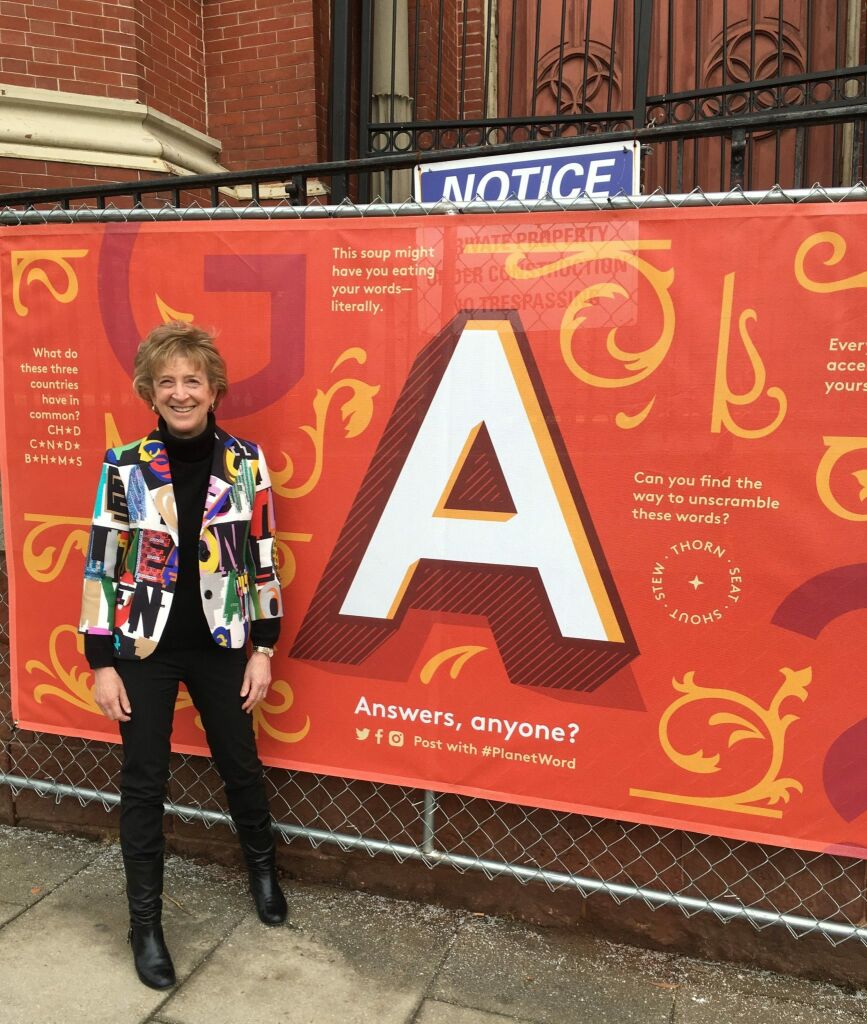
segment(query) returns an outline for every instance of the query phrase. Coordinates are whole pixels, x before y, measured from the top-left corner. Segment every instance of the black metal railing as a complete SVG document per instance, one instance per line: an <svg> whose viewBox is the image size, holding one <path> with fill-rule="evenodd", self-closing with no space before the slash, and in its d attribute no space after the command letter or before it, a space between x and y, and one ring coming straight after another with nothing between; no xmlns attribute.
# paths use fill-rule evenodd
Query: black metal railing
<svg viewBox="0 0 867 1024"><path fill-rule="evenodd" d="M252 204L304 206L312 201L331 206L348 199L351 204L368 201L374 176L387 185L395 172L412 170L422 157L432 163L457 159L472 148L488 147L506 155L539 149L574 145L574 137L546 134L547 127L559 122L544 119L530 139L522 139L515 124L508 119L498 119L480 127L485 139L479 143L472 134L474 125L443 121L429 126L431 132L452 133L453 149L401 152L356 159L221 173L0 193L0 207L77 210L87 206L99 211L111 206L141 208L181 217L194 217L196 209L226 208L226 212ZM724 126L711 119L607 132L603 138L612 141L638 140L646 154L662 154L675 165L666 172L674 187L641 190L680 194L697 189L713 193L735 189L766 190L781 182L778 173L771 185L758 185L749 170L753 152L768 136L767 120L762 114L746 113L727 116ZM867 99L850 100L845 109L825 110L794 108L781 112L776 133L787 132L802 140L812 131L828 131L836 136L851 128L853 141L852 185L867 178L864 167L864 127L867 122ZM717 176L705 175L704 186L689 182L684 171L693 153L707 150L717 157ZM817 182L804 176L806 162L802 145L794 160L795 180L786 186L790 189L808 188ZM408 196L392 201L384 190L372 196L385 202L403 202ZM837 188L850 183L817 181L822 187ZM380 129L398 131L402 126L383 124ZM319 193L311 200L309 192Z"/></svg>
<svg viewBox="0 0 867 1024"><path fill-rule="evenodd" d="M416 154L526 142L541 145L560 139L598 143L629 133L646 141L643 187L678 193L696 187L714 190L740 184L747 188L804 187L817 181L828 187L844 186L864 177L864 129L860 110L867 96L863 0L501 0L496 4L473 0L335 0L331 144L334 159ZM386 199L401 199L391 172L361 183L358 198L366 201L377 187ZM752 120L732 146L733 119L745 116ZM645 127L683 130L644 134ZM348 111L357 111L357 122L349 123Z"/></svg>
<svg viewBox="0 0 867 1024"><path fill-rule="evenodd" d="M411 169L419 163L454 159L472 151L512 152L577 144L637 140L642 144L642 191L681 194L696 188L709 192L743 189L845 187L866 178L867 71L864 0L497 0L333 0L329 162L5 195L1 200L10 205L116 205L186 209L261 202L306 205L312 193L326 203L406 200L412 192Z"/></svg>

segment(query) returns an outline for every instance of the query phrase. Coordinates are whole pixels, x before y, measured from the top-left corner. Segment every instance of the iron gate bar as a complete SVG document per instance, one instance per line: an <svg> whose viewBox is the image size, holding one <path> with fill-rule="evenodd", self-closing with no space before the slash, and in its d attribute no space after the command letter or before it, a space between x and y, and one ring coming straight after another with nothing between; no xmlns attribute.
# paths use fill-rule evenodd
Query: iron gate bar
<svg viewBox="0 0 867 1024"><path fill-rule="evenodd" d="M348 116L350 108L348 89L349 79L349 67L350 5L349 0L334 0L332 11L331 52L331 88L329 92L329 153L332 160L343 161L349 156L349 125ZM332 179L332 191L338 202L348 194L346 178L338 174ZM369 46L362 50L369 62Z"/></svg>
<svg viewBox="0 0 867 1024"><path fill-rule="evenodd" d="M496 145L521 137L538 139L543 132L581 137L594 132L594 142L610 141L614 131L638 132L650 121L688 125L708 121L714 124L715 144L700 146L700 134L658 136L664 155L648 163L647 178L672 192L693 183L704 188L725 188L731 166L729 117L719 116L733 107L766 117L767 143L748 134L742 172L736 159L735 178L749 188L782 182L789 188L811 182L804 161L822 161L821 179L831 188L849 181L846 141L857 131L828 115L866 95L863 37L844 55L844 31L858 0L790 2L804 17L789 18L784 0L760 6L756 0L723 0L714 7L703 0L676 4L671 0L606 0L602 3L486 1L470 10L465 2L452 8L447 32L437 32L440 55L434 81L421 80L431 48L423 34L443 22L444 2L410 5L406 42L415 106L406 122L370 125L369 103L359 103L358 152L364 155ZM783 130L792 127L790 104L823 112L823 123L835 125L827 140L812 132L796 144L795 167L789 166L791 145ZM362 79L335 80L335 88L348 98L370 95ZM472 120L467 120L467 91L483 85L482 110L471 108ZM371 36L352 36L353 53L370 60ZM371 199L364 176L351 192L361 202ZM393 167L386 169L379 190L389 199ZM370 17L372 0L359 0L361 15ZM671 89L691 80L694 89ZM557 114L538 115L540 104ZM396 53L397 34L388 40Z"/></svg>
<svg viewBox="0 0 867 1024"><path fill-rule="evenodd" d="M747 143L746 133L742 128L732 132L730 142L730 181L733 187L742 187L744 183L744 172Z"/></svg>
<svg viewBox="0 0 867 1024"><path fill-rule="evenodd" d="M634 16L633 27L634 41L633 98L633 124L636 129L645 127L647 119L647 96L650 61L650 50L652 38L652 0L634 0ZM610 94L608 106L610 107Z"/></svg>
<svg viewBox="0 0 867 1024"><path fill-rule="evenodd" d="M444 0L439 0L439 12L438 23L440 30L437 34L436 83L436 116L439 117L441 106L441 95L443 64L443 53L444 33L442 29L445 23L444 14ZM393 54L396 43L396 31L394 31L392 40ZM392 20L392 27L396 29L396 21ZM394 55L392 58L392 69L394 73ZM417 15L416 19L418 24L420 20Z"/></svg>
<svg viewBox="0 0 867 1024"><path fill-rule="evenodd" d="M653 97L658 103L674 96L685 99L705 90L748 96L774 88L778 82L793 84L857 74L857 68L841 66L840 28L845 2L836 1L835 67L818 70L813 69L813 2L806 3L806 70L800 74L781 76L786 56L783 49L784 2L779 2L776 21L775 78L756 79L757 36L764 24L757 19L756 0L750 0L749 33L749 80L734 81L729 72L727 42L740 31L741 22L731 19L728 0L722 0L721 21L724 55L719 67L721 83L718 89L700 86L700 57L703 45L703 26L713 29L703 17L703 2L695 1L695 89ZM634 0L631 6L632 52L622 63L631 63L633 78L631 104L623 110L611 111L612 75L607 76L609 94L606 112L597 116L630 120L635 130L645 125L650 66L662 62L670 85L673 66L676 35L673 3L667 8L667 52L659 53L653 35L654 13L664 20L662 6L656 7L658 0ZM515 115L513 104L516 75L517 32L519 19L529 23L533 15L513 0L499 12L508 23L498 22L498 34L509 41L510 51L505 85L507 117L538 122L537 107L542 20L542 0L536 0L531 88L526 116ZM567 26L567 2L561 0L557 41L547 55L556 53L557 79L553 105L560 111L564 97L567 36L578 24ZM490 76L494 45L494 3L486 4L486 23L482 28L484 95L482 120L488 123ZM575 82L577 95L587 100L589 66L586 56L591 50L592 1L583 5L583 49L576 52L585 57L580 80ZM466 81L466 43L469 15L463 10L463 34L458 46L460 57L456 78L461 88L458 100L457 121L465 120L463 87ZM420 45L421 10L418 4L414 13L415 35L413 70L414 94L418 97L420 63L424 58ZM612 0L611 30L607 45L610 67L615 67L619 0ZM442 104L443 35L441 31L433 121L440 121ZM373 152L374 126L360 135L359 146L368 156ZM433 122L415 116L403 126L411 131L423 131ZM579 123L590 121L595 115L587 112L571 116ZM441 1L439 23L443 22L443 6ZM362 49L370 43L362 39ZM818 105L828 108L827 101ZM363 9L371 2L364 0Z"/></svg>
<svg viewBox="0 0 867 1024"><path fill-rule="evenodd" d="M565 37L566 10L567 0L561 0L558 65L562 70L564 59ZM562 73L558 76L557 83L557 87L556 106L559 111L562 99L563 77ZM514 0L513 1L513 13L514 11Z"/></svg>
<svg viewBox="0 0 867 1024"><path fill-rule="evenodd" d="M536 11L534 43L533 72L533 78L531 98L531 116L535 118L536 114L539 74L539 60L542 4L542 0L537 0Z"/></svg>
<svg viewBox="0 0 867 1024"><path fill-rule="evenodd" d="M491 62L492 48L491 41L494 37L494 30L493 25L495 4L492 0L488 0L484 6L487 10L486 26L484 36L485 44L484 48L485 52L483 79L483 103L482 108L485 113L490 109L490 97L489 93L491 77ZM439 100L437 106L437 116L439 113ZM418 54L416 58L418 63Z"/></svg>
<svg viewBox="0 0 867 1024"><path fill-rule="evenodd" d="M372 89L372 50L373 12L371 0L363 0L360 12L360 27L361 53L359 77L358 124L358 139L367 138L370 114L369 103L362 102L361 97L370 97ZM359 198L364 202L370 201L370 176L364 176L359 183ZM349 84L348 66L340 73L347 74L344 99L347 109L351 109L352 97ZM340 202L348 193L338 197L332 193L335 199ZM338 80L333 77L333 82Z"/></svg>

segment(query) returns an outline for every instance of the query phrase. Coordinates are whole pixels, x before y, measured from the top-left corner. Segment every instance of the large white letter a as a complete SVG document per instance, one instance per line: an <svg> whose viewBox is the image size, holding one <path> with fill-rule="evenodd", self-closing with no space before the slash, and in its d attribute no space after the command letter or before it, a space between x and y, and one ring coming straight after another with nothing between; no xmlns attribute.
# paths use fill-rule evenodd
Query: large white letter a
<svg viewBox="0 0 867 1024"><path fill-rule="evenodd" d="M468 322L461 334L340 610L341 614L377 618L395 617L421 559L537 569L560 632L565 637L622 642L623 638L582 523L509 320ZM449 497L483 424L488 435L515 509L512 513L449 507Z"/></svg>
<svg viewBox="0 0 867 1024"><path fill-rule="evenodd" d="M394 630L408 606L487 615L510 678L523 684L592 689L638 653L527 345L509 314L466 314L418 358L328 568L342 562L341 585L327 569L292 654L326 660L361 661L375 646L370 631ZM327 642L324 618L343 623L340 643ZM364 502L366 485L387 478L377 497ZM357 626L356 642L348 642L346 627ZM331 596L326 604L316 602L327 591Z"/></svg>

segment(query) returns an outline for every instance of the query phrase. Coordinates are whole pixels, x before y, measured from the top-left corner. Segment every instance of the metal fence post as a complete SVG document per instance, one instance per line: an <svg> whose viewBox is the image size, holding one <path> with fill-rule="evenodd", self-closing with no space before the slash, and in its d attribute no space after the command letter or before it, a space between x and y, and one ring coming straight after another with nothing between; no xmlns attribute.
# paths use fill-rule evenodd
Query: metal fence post
<svg viewBox="0 0 867 1024"><path fill-rule="evenodd" d="M730 141L730 188L743 187L745 170L746 140L746 131L742 129L735 129L731 132Z"/></svg>
<svg viewBox="0 0 867 1024"><path fill-rule="evenodd" d="M373 9L372 0L363 0L361 5L359 90L358 97L358 154L363 157L370 155L370 110L372 86L372 51ZM370 171L359 176L359 202L369 202L371 198L371 180Z"/></svg>
<svg viewBox="0 0 867 1024"><path fill-rule="evenodd" d="M423 827L422 850L424 854L430 854L434 852L435 829L436 795L433 791L427 790L424 794L423 817Z"/></svg>
<svg viewBox="0 0 867 1024"><path fill-rule="evenodd" d="M647 118L646 114L652 27L652 0L634 0L633 45L634 60L633 65L633 127L638 130L645 126Z"/></svg>
<svg viewBox="0 0 867 1024"><path fill-rule="evenodd" d="M334 0L332 9L331 84L329 96L329 119L330 159L334 161L349 159L348 115L350 104L349 42L350 32L350 0ZM348 178L346 174L336 174L331 183L333 201L340 202L348 196Z"/></svg>

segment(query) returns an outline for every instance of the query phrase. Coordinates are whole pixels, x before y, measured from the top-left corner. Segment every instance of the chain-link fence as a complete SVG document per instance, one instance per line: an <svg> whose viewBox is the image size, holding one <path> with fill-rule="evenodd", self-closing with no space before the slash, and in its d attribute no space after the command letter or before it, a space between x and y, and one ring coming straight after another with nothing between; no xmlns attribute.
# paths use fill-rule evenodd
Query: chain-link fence
<svg viewBox="0 0 867 1024"><path fill-rule="evenodd" d="M744 918L760 929L781 923L796 937L819 932L835 945L854 938L866 943L865 899L866 861L825 854L815 854L669 829L518 806L481 799L293 771L268 769L274 815L283 839L420 861L428 866L447 865L455 869L578 891L583 895L606 893L618 903L638 898L650 907L677 906L686 914L711 913L723 922ZM356 207L347 202L335 207L200 205L193 196L182 209L153 195L149 206L1 211L3 225L141 220L154 221L355 217L568 210L603 214L608 210L866 201L867 188L861 183L849 190L785 192L662 195L528 204L515 201L493 206L485 203ZM8 596L4 570L0 590L0 783L18 792L26 788L52 800L76 799L83 805L96 802L110 808L118 803L119 749L116 745L19 730L11 719L9 692ZM201 820L207 825L228 824L220 780L208 758L174 754L167 810L185 820Z"/></svg>

